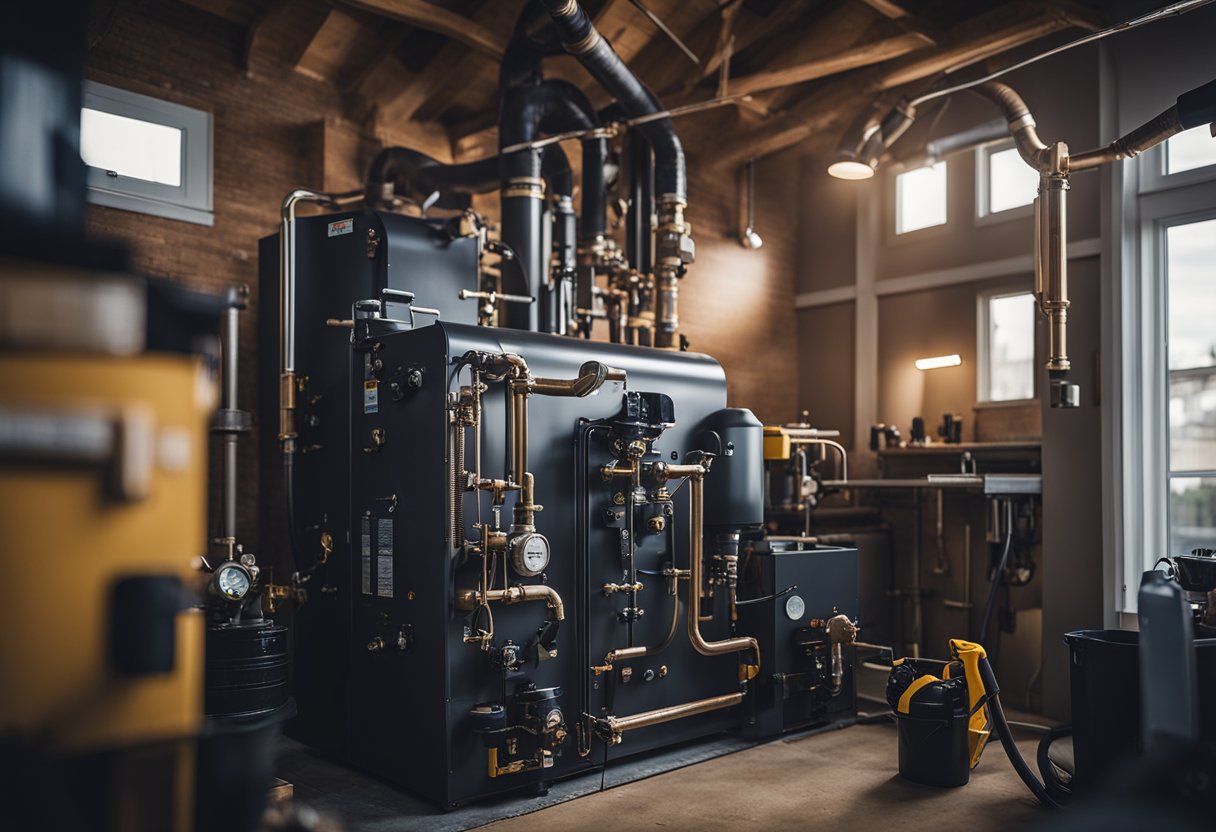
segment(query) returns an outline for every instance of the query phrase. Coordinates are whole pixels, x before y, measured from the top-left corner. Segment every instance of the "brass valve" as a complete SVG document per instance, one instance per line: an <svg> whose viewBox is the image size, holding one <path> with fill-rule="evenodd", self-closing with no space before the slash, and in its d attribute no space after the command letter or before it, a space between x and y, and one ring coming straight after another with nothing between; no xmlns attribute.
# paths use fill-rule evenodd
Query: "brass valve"
<svg viewBox="0 0 1216 832"><path fill-rule="evenodd" d="M654 534L661 534L666 527L666 521L664 517L656 515L652 517L647 521L647 525L650 531Z"/></svg>

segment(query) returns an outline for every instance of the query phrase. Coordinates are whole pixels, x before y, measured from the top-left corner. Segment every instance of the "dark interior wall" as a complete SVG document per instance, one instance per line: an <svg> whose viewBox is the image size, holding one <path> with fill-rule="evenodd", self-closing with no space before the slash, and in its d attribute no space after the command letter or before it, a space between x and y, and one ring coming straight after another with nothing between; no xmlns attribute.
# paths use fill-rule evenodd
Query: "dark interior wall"
<svg viewBox="0 0 1216 832"><path fill-rule="evenodd" d="M253 296L242 320L241 397L244 408L255 404L255 337L258 315L276 310L257 297L257 240L276 231L280 201L292 187L339 189L354 188L380 140L416 147L440 158L450 158L450 148L427 129L369 138L353 126L355 103L337 88L294 71L290 48L270 42L248 78L241 66L246 29L176 1L120 0L86 56L88 79L212 112L214 124L214 227L209 227L98 206L89 207L88 225L93 233L122 239L130 245L136 266L146 273L218 291L234 284L248 284ZM763 421L787 421L797 408L795 313L793 302L794 246L798 204L794 157L786 153L757 164L757 226L766 241L760 252L745 251L738 242L739 183L735 175L709 174L697 151L713 147L713 119L705 116L686 120L690 173L689 217L698 246L698 258L681 286L681 318L693 349L713 354L727 368L730 404L751 407ZM239 526L248 536L258 528L256 432L242 445Z"/></svg>
<svg viewBox="0 0 1216 832"><path fill-rule="evenodd" d="M858 183L836 179L825 175L825 167L810 159L804 159L799 171L800 222L797 247L798 263L796 287L799 294L854 285L856 271L856 204L859 191Z"/></svg>
<svg viewBox="0 0 1216 832"><path fill-rule="evenodd" d="M798 347L801 357L799 365L799 407L809 411L810 423L818 427L841 430L841 443L852 448L854 427L854 383L855 319L852 301L798 310Z"/></svg>

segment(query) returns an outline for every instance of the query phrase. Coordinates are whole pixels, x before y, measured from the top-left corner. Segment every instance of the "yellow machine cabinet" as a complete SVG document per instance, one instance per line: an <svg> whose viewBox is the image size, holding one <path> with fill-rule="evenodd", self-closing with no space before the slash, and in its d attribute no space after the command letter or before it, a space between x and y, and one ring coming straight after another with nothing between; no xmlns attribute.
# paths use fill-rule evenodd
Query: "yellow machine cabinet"
<svg viewBox="0 0 1216 832"><path fill-rule="evenodd" d="M199 357L151 353L130 357L24 352L0 353L0 558L8 586L0 610L0 737L24 742L52 759L103 758L114 796L99 827L122 829L188 829L193 821L194 741L202 725L204 620L187 595L192 563L206 542L207 419L214 406L215 388ZM122 785L154 774L160 796L148 801L149 789L127 789Z"/></svg>

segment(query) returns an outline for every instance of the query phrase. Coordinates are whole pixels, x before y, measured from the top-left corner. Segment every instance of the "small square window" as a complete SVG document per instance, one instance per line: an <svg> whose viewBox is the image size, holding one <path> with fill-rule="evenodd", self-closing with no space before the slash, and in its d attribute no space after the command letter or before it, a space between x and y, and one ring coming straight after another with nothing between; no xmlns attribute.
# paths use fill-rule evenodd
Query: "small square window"
<svg viewBox="0 0 1216 832"><path fill-rule="evenodd" d="M209 113L158 99L86 81L81 116L80 154L87 167L88 200L96 204L208 225L212 225L212 121Z"/></svg>
<svg viewBox="0 0 1216 832"><path fill-rule="evenodd" d="M1023 161L1016 148L1005 142L980 148L978 180L980 184L980 197L977 201L980 216L996 214L1033 203L1037 193L1039 181L1038 173Z"/></svg>
<svg viewBox="0 0 1216 832"><path fill-rule="evenodd" d="M1209 126L1203 125L1176 134L1167 140L1165 149L1166 173L1170 175L1216 164L1216 138L1212 137Z"/></svg>
<svg viewBox="0 0 1216 832"><path fill-rule="evenodd" d="M896 234L902 234L917 230L945 224L947 220L947 185L946 162L940 161L933 165L902 173L896 176Z"/></svg>
<svg viewBox="0 0 1216 832"><path fill-rule="evenodd" d="M1035 369L1035 300L1032 292L981 294L979 306L980 325L978 350L980 358L979 397L981 401L996 402L1034 399Z"/></svg>

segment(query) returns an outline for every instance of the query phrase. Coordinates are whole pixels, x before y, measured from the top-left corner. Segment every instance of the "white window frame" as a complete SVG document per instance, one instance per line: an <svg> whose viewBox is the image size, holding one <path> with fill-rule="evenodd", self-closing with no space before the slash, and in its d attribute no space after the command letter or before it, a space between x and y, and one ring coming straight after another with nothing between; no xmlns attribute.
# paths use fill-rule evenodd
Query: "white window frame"
<svg viewBox="0 0 1216 832"><path fill-rule="evenodd" d="M96 204L210 226L214 223L212 198L213 156L213 127L210 113L148 96L86 80L84 85L83 106L90 109L175 128L181 131L181 185L175 186L142 180L93 167L87 167L87 199Z"/></svg>
<svg viewBox="0 0 1216 832"><path fill-rule="evenodd" d="M1166 176L1164 148L1159 145L1124 167L1113 180L1114 188L1122 188L1122 239L1118 244L1121 263L1121 303L1117 313L1123 337L1118 345L1121 373L1119 417L1112 429L1122 473L1115 484L1114 505L1122 509L1122 517L1115 525L1116 574L1122 577L1115 592L1116 610L1134 614L1141 574L1161 556L1169 553L1169 488L1168 287L1164 278L1166 265L1165 228L1216 217L1216 164Z"/></svg>
<svg viewBox="0 0 1216 832"><path fill-rule="evenodd" d="M1034 212L1033 202L1001 211L990 212L990 159L993 154L1007 150L1017 148L1012 137L981 145L975 149L976 165L976 212L975 217L976 225L984 225L1032 216Z"/></svg>
<svg viewBox="0 0 1216 832"><path fill-rule="evenodd" d="M1036 354L1033 377L1033 392L1030 398L1002 400L993 400L989 398L990 367L989 362L990 348L989 303L993 298L1033 293L1033 287L1030 283L1024 281L1013 283L1006 283L982 290L977 293L977 338L976 345L977 367L977 405L985 407L994 407L1022 405L1038 402L1039 385L1038 358ZM1036 309L1035 330L1038 326Z"/></svg>

